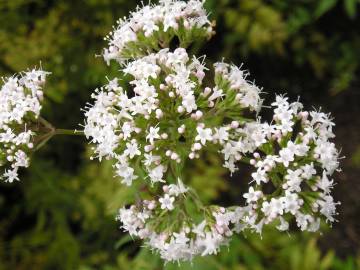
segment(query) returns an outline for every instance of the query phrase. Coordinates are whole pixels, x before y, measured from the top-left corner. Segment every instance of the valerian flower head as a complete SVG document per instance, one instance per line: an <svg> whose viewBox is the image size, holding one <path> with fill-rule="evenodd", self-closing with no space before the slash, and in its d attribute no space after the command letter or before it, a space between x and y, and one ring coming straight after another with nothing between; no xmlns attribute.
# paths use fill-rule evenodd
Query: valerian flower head
<svg viewBox="0 0 360 270"><path fill-rule="evenodd" d="M222 245L227 245L234 231L241 226L241 220L246 210L245 208L237 207L231 210L221 207L217 207L206 209L208 216L203 220L198 223L193 223L192 219L185 219L179 223L179 218L186 218L186 214L183 210L175 209L174 204L179 203L192 191L185 187L179 178L178 183L167 186L162 186L165 194L157 200L143 200L141 204L133 205L128 208L121 208L117 217L118 220L122 222L122 229L131 235L143 239L149 248L159 253L162 258L167 261L182 261L191 260L194 256L199 255L203 256L217 253ZM160 231L154 229L159 222L159 216L166 217L167 223L164 230Z"/></svg>
<svg viewBox="0 0 360 270"><path fill-rule="evenodd" d="M120 65L120 78L114 78L93 93L94 104L86 107L84 133L93 145L94 156L100 160L104 158L113 160L116 175L122 183L139 190L139 196L130 207L120 209L118 217L124 230L144 241L149 248L159 253L165 261L191 260L195 256L216 254L222 245L227 245L233 234L249 229L261 234L264 225L274 224L280 231L288 230L290 222L296 223L300 230L317 231L322 219L333 223L337 205L330 193L334 185L331 175L338 167L339 154L331 140L334 136L332 129L334 125L328 115L320 112L306 112L300 102L289 103L286 97L278 96L272 105L274 110L273 120L269 123L265 122L258 116L262 107L261 89L248 79L249 73L240 67L222 62L216 63L211 67L205 65L205 57L197 58L185 49L190 43L211 36L213 31L201 1L176 1L168 0L156 5L143 6L132 13L128 19L122 19L114 31L108 36L109 46L104 52L105 61L115 59ZM203 205L195 190L183 183L183 173L191 161L204 155L207 151L218 152L223 158L223 165L231 174L239 170L239 162L250 163L255 169L249 181L249 190L244 195L245 205L228 207ZM170 41L179 40L179 48L169 49ZM273 185L274 192L270 194L265 186ZM188 211L189 204L196 211Z"/></svg>
<svg viewBox="0 0 360 270"><path fill-rule="evenodd" d="M113 59L121 63L128 59L132 59L144 56L154 51L158 51L160 47L168 47L171 41L176 36L183 48L195 40L211 38L213 32L212 27L207 17L202 1L196 0L185 1L167 0L161 0L158 5L150 5L144 6L131 13L128 18L119 19L117 26L114 29L106 38L110 46L104 50L103 57L107 63Z"/></svg>
<svg viewBox="0 0 360 270"><path fill-rule="evenodd" d="M177 48L172 52L168 49L163 49L158 52L143 57L128 63L122 70L126 74L131 76L130 87L133 93L127 93L119 84L119 79L115 78L94 94L95 104L87 108L86 115L85 135L95 144L95 153L100 159L104 157L116 160L117 173L127 185L131 185L132 180L139 179L134 166L140 166L147 176L151 183L166 182L165 176L172 166L180 166L189 158L199 157L199 152L208 145L219 146L223 145L233 138L241 136L240 132L230 126L234 120L244 125L245 119L242 112L247 110L251 111L260 106L259 89L241 77L237 79L243 81L242 85L233 89L230 79L225 77L209 86L204 85L203 76L199 79L198 72L204 73L207 69L203 63L195 57L191 58L184 48ZM255 92L251 94L254 99L250 102L243 102L242 97L247 95L247 88ZM245 75L237 69L239 77ZM236 79L233 73L230 78ZM239 148L239 152L247 150ZM218 121L214 122L215 117ZM245 128L249 127L248 123Z"/></svg>
<svg viewBox="0 0 360 270"><path fill-rule="evenodd" d="M301 110L302 106L299 102L288 103L287 98L278 95L274 104L274 120L269 133L269 124L263 124L267 127L263 131L266 141L257 147L258 149L250 163L257 169L252 175L254 185L249 188L249 192L244 195L248 203L254 210L252 215L256 215L257 222L264 224L275 222L280 223L279 227L283 228L294 218L300 230L314 231L318 230L322 218L330 222L335 222L336 206L340 202L335 202L331 195L331 191L334 185L331 175L339 166L339 154L334 144L329 140L334 137L332 130L334 124L326 113L313 111L309 112ZM267 194L262 191L263 183L271 182L275 189L275 193ZM283 127L286 122L286 128Z"/></svg>
<svg viewBox="0 0 360 270"><path fill-rule="evenodd" d="M0 91L0 166L3 170L1 178L7 182L18 181L18 169L21 167L29 167L29 159L28 155L34 146L34 142L33 138L35 134L34 125L40 114L41 106L41 102L43 98L43 93L42 88L45 82L47 72L34 69L30 71L23 72L19 75L15 75L11 77L3 79L3 84Z"/></svg>

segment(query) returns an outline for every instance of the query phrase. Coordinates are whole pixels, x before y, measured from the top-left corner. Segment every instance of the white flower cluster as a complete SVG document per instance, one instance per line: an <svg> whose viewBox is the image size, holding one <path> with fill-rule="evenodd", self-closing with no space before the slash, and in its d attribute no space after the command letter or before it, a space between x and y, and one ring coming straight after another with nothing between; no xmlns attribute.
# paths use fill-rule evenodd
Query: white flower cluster
<svg viewBox="0 0 360 270"><path fill-rule="evenodd" d="M231 89L236 92L235 100L240 102L243 107L249 107L251 110L260 111L262 103L259 95L260 89L254 84L250 83L245 79L249 74L245 71L234 65L230 65L224 62L215 63L215 80L217 84L227 86Z"/></svg>
<svg viewBox="0 0 360 270"><path fill-rule="evenodd" d="M262 108L261 89L247 79L248 73L240 68L223 62L215 63L211 73L205 65L205 57L199 58L189 55L185 48L193 42L211 37L213 30L201 1L160 0L158 5L143 6L126 18L120 20L116 29L108 36L109 46L104 52L104 61L117 60L121 67L121 78L115 78L91 95L95 102L86 107L84 133L92 143L95 157L100 160L104 158L113 160L116 174L124 184L139 190L136 203L129 207L120 209L118 219L123 223L122 228L131 235L143 239L148 246L167 261L191 260L194 256L216 254L222 245L227 245L232 235L247 229L261 233L264 225L273 224L281 231L287 231L291 223L295 223L303 231L318 231L321 219L331 223L335 221L337 204L331 195L334 183L330 176L339 168L339 154L331 140L334 136L332 129L334 125L328 115L318 111L306 112L300 102L289 103L286 97L278 96L272 106L275 115L269 124L256 117ZM56 134L73 134L70 130L56 129L40 117L41 103L43 96L42 88L48 73L36 69L5 79L0 91L0 167L4 168L1 178L8 183L17 180L19 167L29 167L29 154ZM192 159L199 158L208 151L216 151L223 156L224 164L231 174L238 170L238 163L242 160L256 168L251 176L249 191L242 195L246 201L244 206L223 207L214 205L208 206L203 204L195 190L184 185L181 179L184 171ZM129 78L128 92L122 87ZM172 49L177 41L179 48Z"/></svg>
<svg viewBox="0 0 360 270"><path fill-rule="evenodd" d="M315 231L319 229L321 215L328 221L333 223L337 205L330 193L334 185L333 181L329 178L338 167L339 154L334 144L328 140L334 137L332 130L334 124L326 114L314 111L310 112L301 111L302 106L299 102L288 103L286 98L277 95L276 102L272 103L274 110L273 124L262 123L262 135L258 138L259 150L253 154L254 158L249 162L257 169L252 175L252 180L254 184L244 196L248 204L253 209L249 213L250 217L257 221L257 225L268 224L274 221L279 221L279 230L288 230L290 218L295 217L296 223L301 230ZM268 195L263 191L263 187L271 183L275 191Z"/></svg>
<svg viewBox="0 0 360 270"><path fill-rule="evenodd" d="M138 178L135 166L140 166L152 183L165 182L165 175L171 163L183 163L188 157L192 158L199 157L199 151L208 143L224 143L229 140L228 130L239 126L237 119L242 119L240 112L245 109L252 110L260 106L259 89L245 80L244 73L235 67L231 67L230 76L224 76L213 88L202 86L206 69L202 62L195 58L190 59L185 49L179 48L171 52L167 49L163 49L158 52L130 62L124 67L123 72L130 75L135 79L130 82L134 93L131 98L123 89L116 78L94 94L95 104L87 108L86 115L85 135L96 145L95 152L100 159L104 157L113 158L117 161L115 166L118 175L126 185L131 185L133 181ZM214 117L222 118L229 117L235 119L231 123L222 127L217 127L218 123L213 123ZM235 86L230 80L235 80L236 73L243 84Z"/></svg>
<svg viewBox="0 0 360 270"><path fill-rule="evenodd" d="M249 161L256 169L252 176L250 183L254 183L244 195L247 205L243 207L206 207L199 209L205 212L205 219L197 223L191 217L181 201L192 200L191 189L185 187L179 179L177 185L172 184L163 186L164 196L152 201L143 201L141 207L138 205L120 209L118 218L123 224L122 228L133 236L142 238L150 248L158 252L165 261L191 260L196 255L202 256L216 254L220 247L227 244L234 232L238 233L246 229L261 233L264 225L274 223L280 231L287 231L292 217L295 217L296 224L303 231L307 230L313 232L319 230L321 215L328 221L333 223L337 205L330 193L334 182L328 178L338 167L338 153L334 145L329 139L335 137L332 131L333 123L326 114L314 111L313 112L301 111L302 106L299 102L289 104L286 97L277 96L274 104L274 124L254 122L248 124L243 128L238 128L238 124L229 125L225 130L226 136L220 136L223 140L222 144L226 146L234 134L242 134L237 142L233 141L233 152L221 151L225 154L225 159L230 160L232 155L239 156L236 160L240 160L248 152L253 152L253 158ZM205 138L212 135L211 129L206 130L202 127L197 127L197 139ZM271 183L275 191L269 194L262 190L267 183ZM159 217L169 221L163 224ZM218 142L222 141L216 136ZM179 200L178 195L183 195ZM171 216L165 219L165 215ZM240 145L237 150L236 145Z"/></svg>
<svg viewBox="0 0 360 270"><path fill-rule="evenodd" d="M162 258L167 261L183 261L190 260L197 255L205 256L217 253L222 245L227 245L234 232L244 227L240 225L246 211L242 207L237 207L231 210L221 207L215 207L211 210L207 211L208 217L195 224L188 216L186 208L174 208L174 202L186 199L186 193L191 191L182 184L180 179L177 184L166 185L162 187L165 195L158 200L143 200L141 204L133 205L128 208L121 208L117 219L123 223L122 228L132 236L138 237L144 240L147 246L151 249L158 252ZM167 222L163 225L159 220L159 216L166 217ZM163 226L163 230L159 232L153 229ZM179 217L184 219L179 223Z"/></svg>
<svg viewBox="0 0 360 270"><path fill-rule="evenodd" d="M212 34L212 28L203 5L202 1L196 0L185 1L167 0L160 0L158 5L152 5L144 6L131 13L128 18L120 19L117 26L111 34L106 38L109 43L109 47L105 49L103 55L108 64L110 60L114 59L121 63L125 60L143 56L162 47L163 48L168 47L173 38L177 37L181 45L185 46L190 42L197 39L209 38Z"/></svg>
<svg viewBox="0 0 360 270"><path fill-rule="evenodd" d="M248 229L261 233L264 225L275 224L280 231L288 230L291 221L295 221L301 230L317 231L322 217L333 223L337 205L330 193L334 184L330 177L338 167L338 152L330 139L334 137L332 130L334 125L325 113L303 111L300 102L289 103L285 97L277 96L273 104L274 114L272 123L267 123L256 117L264 103L260 96L261 89L247 79L249 73L236 66L222 62L214 64L214 73L209 72L204 63L206 59L188 55L185 47L192 42L210 35L212 31L201 1L162 1L156 6L145 6L131 14L130 18L122 20L109 39L110 47L104 53L105 60L116 59L121 65L122 78L130 79L128 93L120 85L120 78L115 78L91 95L95 102L86 107L84 133L92 143L95 157L113 160L116 174L124 184L141 190L140 197L157 198L140 200L132 206L120 209L118 219L122 222L124 230L144 240L151 249L159 252L162 258L168 261L190 260L196 255L215 254L222 245L226 245L232 234ZM203 205L195 190L184 186L181 181L183 171L192 159L199 158L207 151L217 151L224 156L224 166L232 173L238 170L238 162L243 161L255 167L248 192L243 195L247 203L243 206L224 207ZM174 37L178 37L181 47L174 49L166 48ZM214 74L213 81L208 77ZM188 208L197 209L196 213Z"/></svg>
<svg viewBox="0 0 360 270"><path fill-rule="evenodd" d="M18 179L18 169L21 167L28 167L29 163L28 152L34 147L32 138L33 132L31 126L39 116L41 107L41 101L43 97L42 87L45 82L47 72L34 69L28 72L24 72L19 76L15 76L5 79L0 91L0 166L6 169L1 177L7 182L12 182Z"/></svg>

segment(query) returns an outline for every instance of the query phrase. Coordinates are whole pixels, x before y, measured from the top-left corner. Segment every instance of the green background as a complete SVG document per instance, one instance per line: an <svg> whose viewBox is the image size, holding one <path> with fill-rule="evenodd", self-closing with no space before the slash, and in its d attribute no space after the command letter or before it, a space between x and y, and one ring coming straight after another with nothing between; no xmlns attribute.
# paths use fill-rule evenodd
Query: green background
<svg viewBox="0 0 360 270"><path fill-rule="evenodd" d="M269 228L261 236L250 234L235 236L228 249L224 247L219 255L194 259L193 266L182 264L180 269L306 269L360 269L360 119L359 65L360 61L360 2L356 0L272 0L245 0L241 1L219 0L207 0L206 6L212 20L216 20L217 35L199 51L198 55L206 54L209 63L223 59L243 66L251 72L251 79L264 88L265 103L269 103L276 93L286 93L294 101L299 95L307 110L315 106L331 112L336 122L336 143L346 158L340 162L344 172L334 174L337 184L333 192L336 199L340 201L338 221L331 229L323 225L322 234L281 233ZM177 264L164 265L158 256L141 247L141 242L132 240L120 230L114 218L118 208L130 200L135 191L124 187L112 175L111 163L89 161L90 147L82 137L56 137L32 157L31 168L23 172L20 183L6 184L0 182L0 270L77 269L83 270L148 269L179 269ZM0 0L0 75L6 76L27 68L40 65L52 73L47 84L43 116L59 128L79 128L84 119L80 108L90 101L91 92L117 74L118 65L107 66L99 55L106 43L103 39L118 18L128 14L140 2L116 0L74 0L70 1L42 0ZM230 179L221 168L221 161L215 156L208 156L205 160L197 161L191 169L191 184L200 192L203 199L225 205L237 203L246 186L249 173L246 168Z"/></svg>

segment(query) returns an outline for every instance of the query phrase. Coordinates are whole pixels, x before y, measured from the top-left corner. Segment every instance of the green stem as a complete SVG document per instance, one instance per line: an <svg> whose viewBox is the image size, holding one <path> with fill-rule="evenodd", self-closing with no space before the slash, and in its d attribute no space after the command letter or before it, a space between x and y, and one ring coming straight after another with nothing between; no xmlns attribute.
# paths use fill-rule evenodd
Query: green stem
<svg viewBox="0 0 360 270"><path fill-rule="evenodd" d="M39 150L42 147L53 137L53 131L48 133L42 137L41 138L40 142L38 143L35 149L35 151Z"/></svg>
<svg viewBox="0 0 360 270"><path fill-rule="evenodd" d="M83 136L84 134L84 132L82 131L73 130L65 129L56 129L55 128L53 136L54 135L64 135L79 136Z"/></svg>
<svg viewBox="0 0 360 270"><path fill-rule="evenodd" d="M60 135L80 136L81 136L85 135L83 131L72 130L64 129L57 129L53 128L50 132L46 133L45 135L41 137L40 141L36 147L35 150L36 151L38 150L46 144L53 136Z"/></svg>
<svg viewBox="0 0 360 270"><path fill-rule="evenodd" d="M39 121L42 125L50 130L53 130L54 128L47 120L40 116L38 119Z"/></svg>

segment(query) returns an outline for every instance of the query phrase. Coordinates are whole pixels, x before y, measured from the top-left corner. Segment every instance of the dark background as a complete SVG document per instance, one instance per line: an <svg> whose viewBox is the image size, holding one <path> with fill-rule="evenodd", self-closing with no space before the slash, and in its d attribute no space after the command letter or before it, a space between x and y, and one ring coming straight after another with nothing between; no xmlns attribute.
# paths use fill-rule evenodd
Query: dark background
<svg viewBox="0 0 360 270"><path fill-rule="evenodd" d="M187 264L181 265L183 269L360 269L360 120L359 75L360 53L360 2L356 0L298 0L245 0L241 1L219 0L207 0L206 6L212 20L216 20L217 35L204 45L198 55L206 54L208 64L222 59L246 67L251 73L250 78L264 89L265 104L269 104L277 93L286 93L294 101L299 95L307 110L313 107L332 113L336 123L336 144L346 158L341 161L343 172L334 174L337 184L334 189L334 197L340 201L338 221L331 229L324 225L322 235L293 233L289 236L270 229L261 238L256 235L237 236L231 243L229 251L225 247L219 255L196 259L192 268ZM79 269L83 270L102 269L164 269L163 263L146 249L140 249L141 243L130 239L118 229L119 225L114 219L117 209L131 198L131 193L112 177L111 163L89 162L90 147L82 137L56 137L33 157L30 168L23 172L20 183L6 184L0 182L0 269ZM107 66L99 55L106 43L103 39L117 19L135 8L137 1L93 0L54 1L36 0L0 0L0 75L7 76L30 67L41 66L52 73L47 84L43 116L57 127L75 129L84 121L80 108L90 101L91 92L106 82L105 76L112 77L117 75L118 65ZM200 190L204 200L227 204L238 200L248 177L246 168L230 180L222 169L218 158L211 156L194 164L191 177L192 185ZM165 269L178 269L177 265L168 264Z"/></svg>

